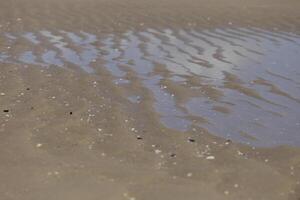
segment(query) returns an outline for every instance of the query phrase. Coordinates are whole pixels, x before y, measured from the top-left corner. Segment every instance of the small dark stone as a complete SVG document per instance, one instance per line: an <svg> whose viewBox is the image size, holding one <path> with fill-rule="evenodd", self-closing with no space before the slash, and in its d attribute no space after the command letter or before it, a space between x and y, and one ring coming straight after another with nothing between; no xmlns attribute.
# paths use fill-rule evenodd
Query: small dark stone
<svg viewBox="0 0 300 200"><path fill-rule="evenodd" d="M35 108L32 106L31 109L32 110Z"/></svg>
<svg viewBox="0 0 300 200"><path fill-rule="evenodd" d="M30 90L30 88L26 88L26 90Z"/></svg>
<svg viewBox="0 0 300 200"><path fill-rule="evenodd" d="M74 113L72 112L68 113L71 115Z"/></svg>
<svg viewBox="0 0 300 200"><path fill-rule="evenodd" d="M140 136L137 136L138 141L139 140L140 140L144 139Z"/></svg>
<svg viewBox="0 0 300 200"><path fill-rule="evenodd" d="M10 111L8 109L4 109L3 112L7 112L6 113Z"/></svg>
<svg viewBox="0 0 300 200"><path fill-rule="evenodd" d="M189 138L188 141L191 142L195 142L195 139Z"/></svg>
<svg viewBox="0 0 300 200"><path fill-rule="evenodd" d="M176 157L176 155L177 154L174 153L170 154L170 157Z"/></svg>

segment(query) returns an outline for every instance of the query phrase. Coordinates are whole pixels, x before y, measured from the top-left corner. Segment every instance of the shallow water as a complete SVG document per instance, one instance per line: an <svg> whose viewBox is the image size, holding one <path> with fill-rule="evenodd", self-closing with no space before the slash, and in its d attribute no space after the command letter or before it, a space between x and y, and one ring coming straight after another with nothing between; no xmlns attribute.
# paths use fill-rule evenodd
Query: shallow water
<svg viewBox="0 0 300 200"><path fill-rule="evenodd" d="M8 33L0 35L1 45L0 62L27 65L37 65L43 67L51 67L70 68L76 70L81 70L85 73L98 74L100 69L107 70L119 87L128 87L132 81L128 76L129 73L133 74L146 90L151 94L155 100L153 107L160 117L161 122L167 127L182 131L192 130L196 127L204 127L214 134L235 141L257 146L290 145L300 146L299 127L300 129L300 67L300 36L289 32L264 30L260 28L217 28L204 30L186 29L149 29L140 32L128 31L122 34L116 34L96 35L82 31L75 32L42 30L38 32ZM139 104L145 100L138 92L124 97L133 104Z"/></svg>

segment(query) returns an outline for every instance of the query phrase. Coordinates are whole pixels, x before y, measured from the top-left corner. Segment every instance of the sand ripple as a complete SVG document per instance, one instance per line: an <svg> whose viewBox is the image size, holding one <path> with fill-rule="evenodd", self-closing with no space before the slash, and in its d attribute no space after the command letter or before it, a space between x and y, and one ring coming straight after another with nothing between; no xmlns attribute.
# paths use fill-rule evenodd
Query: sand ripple
<svg viewBox="0 0 300 200"><path fill-rule="evenodd" d="M165 126L182 131L190 130L198 126L202 127L219 136L254 145L279 145L283 144L300 145L300 139L297 134L300 126L300 95L299 88L300 72L299 68L300 36L291 32L275 31L252 27L252 28L238 27L234 28L188 29L154 29L150 28L143 31L128 31L118 34L94 34L83 31L72 32L60 30L53 31L47 30L17 33L5 32L0 36L1 44L0 62L27 65L37 65L43 67L57 67L75 70L81 70L85 73L100 75L104 70L114 83L124 90L123 96L134 105L147 101L147 97L134 88L137 84L154 99L153 108Z"/></svg>

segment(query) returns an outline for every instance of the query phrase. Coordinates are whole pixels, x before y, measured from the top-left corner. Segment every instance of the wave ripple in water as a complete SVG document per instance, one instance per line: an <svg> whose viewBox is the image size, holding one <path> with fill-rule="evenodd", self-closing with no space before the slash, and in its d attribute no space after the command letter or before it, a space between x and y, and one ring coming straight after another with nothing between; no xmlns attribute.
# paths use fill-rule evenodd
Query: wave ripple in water
<svg viewBox="0 0 300 200"><path fill-rule="evenodd" d="M219 136L248 144L262 146L282 145L286 144L300 146L299 130L300 126L300 66L300 36L292 33L284 32L272 32L267 30L255 28L231 28L229 29L193 30L159 30L149 29L143 32L134 32L130 31L119 35L108 34L99 36L82 31L74 32L59 31L53 32L46 30L16 34L6 33L0 36L0 40L4 41L0 46L0 62L34 65L45 67L53 66L65 68L77 68L88 73L98 73L98 69L107 70L114 78L114 83L125 88L133 82L128 76L129 72L137 77L143 88L153 95L155 102L153 106L160 117L161 121L165 126L183 131L200 126ZM132 104L139 104L144 100L142 95L137 93L126 97Z"/></svg>

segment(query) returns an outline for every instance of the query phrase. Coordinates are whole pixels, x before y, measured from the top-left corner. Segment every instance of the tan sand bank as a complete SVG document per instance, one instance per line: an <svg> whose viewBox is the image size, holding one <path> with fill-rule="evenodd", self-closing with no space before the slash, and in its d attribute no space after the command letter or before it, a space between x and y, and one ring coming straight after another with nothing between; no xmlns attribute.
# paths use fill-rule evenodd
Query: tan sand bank
<svg viewBox="0 0 300 200"><path fill-rule="evenodd" d="M239 0L173 0L154 1L120 0L105 1L101 0L9 0L0 2L0 72L0 200L97 200L101 199L124 200L182 199L193 200L300 200L300 139L299 134L300 120L300 67L300 25L300 3L295 0L286 1L280 0L245 1Z"/></svg>

